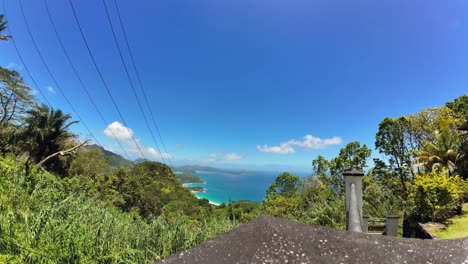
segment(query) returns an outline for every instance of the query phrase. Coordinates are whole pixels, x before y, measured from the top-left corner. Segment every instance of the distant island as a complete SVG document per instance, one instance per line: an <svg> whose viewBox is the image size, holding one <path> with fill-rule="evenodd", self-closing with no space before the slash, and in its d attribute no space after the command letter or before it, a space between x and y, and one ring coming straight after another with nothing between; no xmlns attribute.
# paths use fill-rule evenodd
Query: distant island
<svg viewBox="0 0 468 264"><path fill-rule="evenodd" d="M196 174L197 171L212 172L218 173L239 174L246 174L251 173L249 174L253 173L248 171L242 170L229 170L216 168L207 166L195 165L183 165L185 166L174 167L174 172L179 180L182 184L189 183L204 183L204 180L201 178Z"/></svg>
<svg viewBox="0 0 468 264"><path fill-rule="evenodd" d="M216 168L207 166L195 165L185 165L176 168L177 171L196 171L215 172L219 173L238 174L251 174L254 172L243 170L232 170Z"/></svg>
<svg viewBox="0 0 468 264"><path fill-rule="evenodd" d="M182 184L193 183L204 183L204 180L197 175L195 171L189 170L183 171L185 170L179 170L177 167L174 172L176 177Z"/></svg>

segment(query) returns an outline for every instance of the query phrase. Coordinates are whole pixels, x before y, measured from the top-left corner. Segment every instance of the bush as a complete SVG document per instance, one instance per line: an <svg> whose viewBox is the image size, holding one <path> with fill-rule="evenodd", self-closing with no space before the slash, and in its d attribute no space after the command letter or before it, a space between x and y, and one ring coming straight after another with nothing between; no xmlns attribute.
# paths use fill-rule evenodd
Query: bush
<svg viewBox="0 0 468 264"><path fill-rule="evenodd" d="M337 196L335 191L318 181L317 185L306 187L301 197L300 206L295 212L295 218L299 221L310 224L315 224L343 229L345 228L345 211L344 198Z"/></svg>
<svg viewBox="0 0 468 264"><path fill-rule="evenodd" d="M67 191L73 183L65 179L60 179L49 173L33 168L27 174L24 164L15 161L11 158L0 158L0 263L151 263L169 255L194 246L214 236L229 231L237 224L223 216L210 215L200 221L194 220L182 213L173 218L163 214L150 221L145 221L134 214L120 211L116 207L95 198L85 191L81 193Z"/></svg>
<svg viewBox="0 0 468 264"><path fill-rule="evenodd" d="M413 204L412 213L416 220L425 222L426 221L432 221L443 222L448 218L456 214L458 208L460 208L463 202L464 185L467 184L458 176L450 176L446 170L438 172L434 169L431 173L416 174L414 180L411 190L410 197Z"/></svg>

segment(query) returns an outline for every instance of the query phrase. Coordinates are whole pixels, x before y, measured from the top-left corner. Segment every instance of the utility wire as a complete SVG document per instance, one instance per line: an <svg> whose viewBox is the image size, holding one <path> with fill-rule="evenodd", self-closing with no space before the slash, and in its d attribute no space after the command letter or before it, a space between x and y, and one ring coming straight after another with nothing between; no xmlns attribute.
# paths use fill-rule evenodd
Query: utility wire
<svg viewBox="0 0 468 264"><path fill-rule="evenodd" d="M134 95L136 99L141 112L145 121L147 127L159 153L161 153L161 152L150 126L147 118L137 94L134 86L124 59L119 45L117 39L115 32L108 10L105 0L102 0L103 3L105 8L107 19L109 23L113 38L117 48L119 55L120 58L125 70L126 75L128 79ZM161 158L164 163L167 163L164 159L163 155L161 155Z"/></svg>
<svg viewBox="0 0 468 264"><path fill-rule="evenodd" d="M63 92L59 85L57 81L54 77L46 63L35 41L26 18L21 0L19 0L19 3L22 15L29 35L40 58L50 76L57 88L64 98L74 113L83 125L94 139L96 143L102 147L98 140L97 139L81 118L71 103Z"/></svg>
<svg viewBox="0 0 468 264"><path fill-rule="evenodd" d="M163 147L165 153L169 153L167 151L162 137L152 110L149 103L148 102L148 96L147 96L141 80L139 72L137 69L133 54L131 50L126 32L123 23L117 2L117 0L113 0L116 7L117 15L119 20L120 26L122 30L126 45L128 51L130 56L131 61L139 83L139 85L143 93L143 96L150 113L151 118ZM173 168L173 166L170 158L168 158L168 160L172 168Z"/></svg>
<svg viewBox="0 0 468 264"><path fill-rule="evenodd" d="M25 70L33 83L35 87L39 92L44 99L47 104L51 109L52 107L50 103L47 98L38 85L32 75L23 59L19 50L13 37L11 39L14 47L19 58ZM5 14L5 18L7 17L6 15L6 11L5 4L6 0L4 0L3 3L3 13ZM10 28L8 25L7 30L7 31L10 36L14 36L13 35L10 30Z"/></svg>
<svg viewBox="0 0 468 264"><path fill-rule="evenodd" d="M85 92L92 104L104 123L105 123L107 128L109 123L108 123L99 109L96 104L78 73L78 72L69 55L60 36L59 35L54 22L52 18L50 10L46 0L42 1L44 2L48 16L56 36L60 44L61 48L67 59L69 64L71 67L80 84L82 88ZM127 152L121 143L118 139L114 134L112 130L110 130L110 132L112 136L116 141L122 150L125 154L128 159L130 157L129 156Z"/></svg>
<svg viewBox="0 0 468 264"><path fill-rule="evenodd" d="M117 111L124 124L132 138L138 150L143 158L146 159L146 158L141 149L133 134L130 130L125 120L114 99L111 93L107 84L104 79L102 74L98 67L94 57L88 44L77 15L73 4L72 0L69 0L74 17L79 29L82 38L86 46L88 52L96 69L101 80L107 92L111 99L113 104Z"/></svg>

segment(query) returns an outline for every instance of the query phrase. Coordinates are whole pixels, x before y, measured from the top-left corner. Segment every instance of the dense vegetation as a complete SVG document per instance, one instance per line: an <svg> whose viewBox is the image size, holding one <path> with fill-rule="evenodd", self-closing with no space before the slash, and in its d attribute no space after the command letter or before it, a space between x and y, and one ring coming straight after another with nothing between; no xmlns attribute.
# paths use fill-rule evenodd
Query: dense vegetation
<svg viewBox="0 0 468 264"><path fill-rule="evenodd" d="M91 145L86 145L85 148L89 150L93 150L97 149L101 151L105 160L106 160L108 165L115 168L126 167L130 168L134 166L135 164L134 162L130 161L119 155L105 149L104 148L94 144L89 144Z"/></svg>
<svg viewBox="0 0 468 264"><path fill-rule="evenodd" d="M328 160L320 155L312 161L313 176L304 180L287 173L280 175L267 191L267 197L263 202L263 207L266 213L310 223L339 227L344 227L344 180L341 172L354 168L364 171L363 188L364 199L363 210L366 215L373 217L381 217L392 214L403 216L405 221L405 235L409 236L410 226L416 222L436 221L443 222L453 216L461 213L462 204L468 200L468 158L467 151L468 139L466 133L457 130L468 118L468 96L464 95L441 107L424 109L417 113L395 118L385 118L379 125L375 146L384 159L373 159L373 167L368 163L372 150L358 142L352 142L342 149L337 157Z"/></svg>
<svg viewBox="0 0 468 264"><path fill-rule="evenodd" d="M203 179L197 175L195 171L191 170L184 170L177 168L174 169L176 170L175 172L176 176L182 184L183 183L204 183Z"/></svg>
<svg viewBox="0 0 468 264"><path fill-rule="evenodd" d="M217 234L222 233L232 228L234 222L221 215L217 216L213 214L198 221L181 211L173 211L154 217L148 217L148 211L152 208L150 203L139 205L137 201L133 207L147 210L139 212L135 211L128 213L94 196L91 184L87 186L77 178L60 179L48 172L35 168L27 172L25 165L10 158L0 158L0 205L0 262L13 263L72 263L85 262L114 263L118 262L131 263L141 263L154 261L170 254L195 245ZM141 217L138 213L147 213L146 218Z"/></svg>
<svg viewBox="0 0 468 264"><path fill-rule="evenodd" d="M46 105L38 104L32 92L18 72L0 67L0 263L140 263L151 262L200 243L209 238L232 229L237 222L229 219L226 208L217 209L205 199L198 199L187 189L183 187L168 166L155 162L143 162L136 164L94 145L87 145L70 132L69 127L76 123L69 115ZM7 25L0 15L0 40L6 40L10 37L2 34Z"/></svg>
<svg viewBox="0 0 468 264"><path fill-rule="evenodd" d="M467 139L455 129L464 122L468 112L468 96L462 96L442 107L422 110L418 113L397 118L385 118L380 124L376 139L376 149L386 158L370 163L371 149L357 142L348 143L335 158L328 160L320 155L312 161L313 174L305 180L286 172L278 176L266 192L266 197L262 204L240 201L214 206L205 199L198 199L180 183L200 181L193 170L211 170L206 167L181 167L184 173L176 174L165 164L147 161L128 163L97 146L87 146L68 130L75 123L68 114L38 103L18 72L0 67L0 263L89 263L140 263L151 262L195 245L218 234L228 231L239 223L250 220L263 213L304 222L342 228L345 224L343 171L353 168L364 170L364 212L374 218L390 214L404 215L407 221L444 220L460 212L461 205L467 198L468 158L466 154L468 149ZM0 40L7 40L9 36L1 35L6 26L0 15Z"/></svg>

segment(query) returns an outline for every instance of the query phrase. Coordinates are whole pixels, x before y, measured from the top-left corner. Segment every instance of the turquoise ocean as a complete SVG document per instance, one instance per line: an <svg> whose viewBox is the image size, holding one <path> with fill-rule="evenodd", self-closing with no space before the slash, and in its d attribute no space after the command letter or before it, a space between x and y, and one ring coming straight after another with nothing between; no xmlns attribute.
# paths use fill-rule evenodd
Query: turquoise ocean
<svg viewBox="0 0 468 264"><path fill-rule="evenodd" d="M235 174L211 172L196 171L197 175L201 177L205 182L205 184L190 184L189 187L199 186L204 188L207 191L203 193L195 193L198 198L207 198L211 203L220 204L224 202L226 204L230 201L247 200L255 202L261 202L266 195L266 190L275 180L280 173L276 172L257 172L246 174ZM302 177L308 176L303 173L301 174L294 174Z"/></svg>

